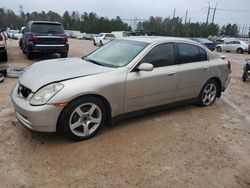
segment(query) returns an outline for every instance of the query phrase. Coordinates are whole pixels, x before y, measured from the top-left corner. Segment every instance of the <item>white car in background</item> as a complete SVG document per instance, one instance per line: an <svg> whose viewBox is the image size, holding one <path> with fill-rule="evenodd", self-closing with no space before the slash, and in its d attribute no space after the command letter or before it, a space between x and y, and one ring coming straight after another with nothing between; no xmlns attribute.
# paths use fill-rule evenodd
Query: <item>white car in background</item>
<svg viewBox="0 0 250 188"><path fill-rule="evenodd" d="M101 45L101 46L115 39L116 38L114 34L110 33L100 33L98 36L94 37L94 38L93 42L95 46L97 45Z"/></svg>
<svg viewBox="0 0 250 188"><path fill-rule="evenodd" d="M248 44L243 41L239 41L233 40L235 41L232 41L225 43L217 45L216 48L217 52L223 52L221 51L231 52L235 52L244 54L242 53L247 52L248 52L249 46Z"/></svg>
<svg viewBox="0 0 250 188"><path fill-rule="evenodd" d="M127 37L129 36L131 32L127 31L112 31L114 32L110 32L115 35L116 38L120 38Z"/></svg>

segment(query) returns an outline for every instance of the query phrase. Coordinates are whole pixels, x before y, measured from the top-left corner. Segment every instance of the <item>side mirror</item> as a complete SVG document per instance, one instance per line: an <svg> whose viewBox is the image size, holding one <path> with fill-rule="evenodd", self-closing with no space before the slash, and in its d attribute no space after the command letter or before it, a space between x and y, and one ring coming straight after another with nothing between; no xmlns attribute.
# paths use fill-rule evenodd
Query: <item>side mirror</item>
<svg viewBox="0 0 250 188"><path fill-rule="evenodd" d="M152 64L148 63L143 63L139 65L137 69L139 71L152 71L154 67L153 66Z"/></svg>

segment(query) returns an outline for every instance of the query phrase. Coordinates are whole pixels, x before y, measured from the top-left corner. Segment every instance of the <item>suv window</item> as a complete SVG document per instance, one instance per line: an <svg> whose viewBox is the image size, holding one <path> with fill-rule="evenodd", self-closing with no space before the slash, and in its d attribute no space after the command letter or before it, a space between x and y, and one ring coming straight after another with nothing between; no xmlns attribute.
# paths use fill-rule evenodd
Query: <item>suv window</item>
<svg viewBox="0 0 250 188"><path fill-rule="evenodd" d="M62 26L58 24L44 23L35 23L33 24L32 24L31 28L31 32L35 33L39 33L44 34L42 33L58 34L63 34L64 32L64 31Z"/></svg>
<svg viewBox="0 0 250 188"><path fill-rule="evenodd" d="M197 46L190 44L181 43L177 44L179 55L179 63L181 64L194 62L205 61L207 60L207 54L205 50Z"/></svg>
<svg viewBox="0 0 250 188"><path fill-rule="evenodd" d="M242 44L238 41L235 41L234 44Z"/></svg>
<svg viewBox="0 0 250 188"><path fill-rule="evenodd" d="M165 44L161 44L155 47L149 52L147 53L141 61L141 63L151 63L155 68L160 67L166 66L173 65L175 64L175 60L174 45L173 43L169 43Z"/></svg>

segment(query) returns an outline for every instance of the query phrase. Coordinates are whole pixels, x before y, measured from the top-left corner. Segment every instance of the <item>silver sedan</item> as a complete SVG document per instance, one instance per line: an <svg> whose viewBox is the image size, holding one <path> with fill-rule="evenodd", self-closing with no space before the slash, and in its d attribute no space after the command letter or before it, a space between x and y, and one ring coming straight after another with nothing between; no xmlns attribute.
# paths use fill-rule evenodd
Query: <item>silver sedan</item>
<svg viewBox="0 0 250 188"><path fill-rule="evenodd" d="M196 103L200 106L209 106L213 104L217 97L220 97L222 92L227 88L230 80L230 63L225 59L218 56L210 51L205 47L193 41L179 38L159 37L130 37L112 41L83 58L72 58L48 60L36 63L26 69L19 78L18 82L14 87L11 95L18 119L23 125L32 130L43 132L53 132L60 130L72 139L77 140L81 140L89 138L95 135L101 126L105 125L112 118L120 115L144 109L182 101L190 100Z"/></svg>

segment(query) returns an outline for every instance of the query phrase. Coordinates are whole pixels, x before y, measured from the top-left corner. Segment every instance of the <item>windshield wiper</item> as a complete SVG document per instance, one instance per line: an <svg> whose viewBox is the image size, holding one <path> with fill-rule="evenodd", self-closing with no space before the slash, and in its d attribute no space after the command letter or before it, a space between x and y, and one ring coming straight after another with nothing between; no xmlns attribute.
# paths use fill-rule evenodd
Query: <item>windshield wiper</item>
<svg viewBox="0 0 250 188"><path fill-rule="evenodd" d="M104 65L94 60L86 58L83 59L89 62L91 62L98 65L102 66Z"/></svg>

